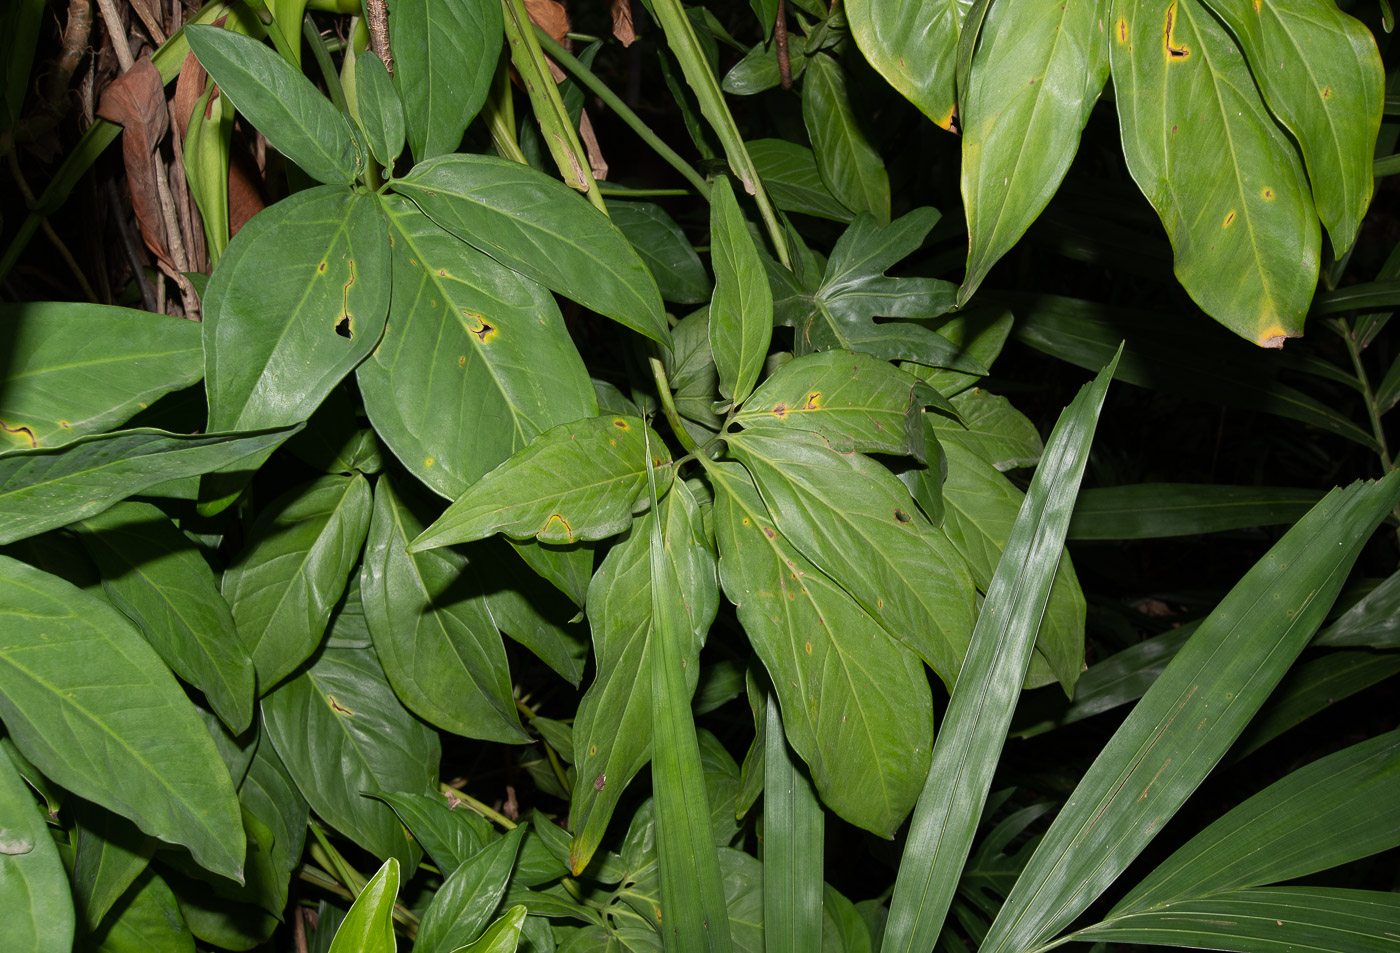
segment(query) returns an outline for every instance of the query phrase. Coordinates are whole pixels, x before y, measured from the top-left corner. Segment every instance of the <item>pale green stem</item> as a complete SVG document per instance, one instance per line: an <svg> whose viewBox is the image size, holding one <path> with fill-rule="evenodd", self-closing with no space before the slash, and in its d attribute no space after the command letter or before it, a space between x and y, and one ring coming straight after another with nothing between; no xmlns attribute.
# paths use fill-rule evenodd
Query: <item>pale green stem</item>
<svg viewBox="0 0 1400 953"><path fill-rule="evenodd" d="M662 405L663 413L677 438L686 451L694 455L698 450L698 446L685 427L676 409L664 367L658 358L650 356L649 360Z"/></svg>
<svg viewBox="0 0 1400 953"><path fill-rule="evenodd" d="M1366 408L1384 471L1388 473L1394 469L1376 401L1361 359L1361 353L1351 328L1344 319L1338 318L1332 321L1334 327L1342 337L1352 361L1356 377L1361 389Z"/></svg>
<svg viewBox="0 0 1400 953"><path fill-rule="evenodd" d="M460 801L484 817L509 830L516 828L518 824L479 800L444 783L439 785L439 789L445 795L455 800Z"/></svg>

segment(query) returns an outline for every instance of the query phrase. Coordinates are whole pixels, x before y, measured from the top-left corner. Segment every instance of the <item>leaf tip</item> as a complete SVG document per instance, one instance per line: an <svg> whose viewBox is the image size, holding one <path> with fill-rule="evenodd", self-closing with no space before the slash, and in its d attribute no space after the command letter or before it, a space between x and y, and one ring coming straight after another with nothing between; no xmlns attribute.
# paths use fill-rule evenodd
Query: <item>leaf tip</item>
<svg viewBox="0 0 1400 953"><path fill-rule="evenodd" d="M1256 342L1259 346L1267 348L1281 349L1289 335L1287 331L1278 325L1271 325L1264 328L1257 337Z"/></svg>

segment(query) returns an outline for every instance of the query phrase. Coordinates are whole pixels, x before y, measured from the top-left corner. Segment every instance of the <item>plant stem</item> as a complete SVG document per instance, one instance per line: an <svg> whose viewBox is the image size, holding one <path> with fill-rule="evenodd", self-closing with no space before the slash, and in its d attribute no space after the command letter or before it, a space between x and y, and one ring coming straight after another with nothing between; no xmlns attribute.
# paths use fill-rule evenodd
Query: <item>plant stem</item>
<svg viewBox="0 0 1400 953"><path fill-rule="evenodd" d="M649 360L662 405L663 413L680 443L687 452L694 454L698 451L698 446L685 427L675 407L672 395L663 365L659 359L653 356Z"/></svg>
<svg viewBox="0 0 1400 953"><path fill-rule="evenodd" d="M347 110L347 103L338 72L334 67L321 35L314 22L311 13L307 11L302 22L302 33L310 48L325 81L329 95L334 105L343 112Z"/></svg>
<svg viewBox="0 0 1400 953"><path fill-rule="evenodd" d="M313 823L309 825L316 843L309 845L309 852L318 863L334 872L341 882L357 897L368 881L354 869L334 847L324 833L319 824Z"/></svg>
<svg viewBox="0 0 1400 953"><path fill-rule="evenodd" d="M1343 318L1333 319L1333 325L1345 342L1363 397L1384 472L1389 474L1394 468L1373 391L1361 360L1361 353L1351 328Z"/></svg>
<svg viewBox="0 0 1400 953"><path fill-rule="evenodd" d="M387 10L385 0L364 0L367 25L370 37L370 47L383 63L387 72L392 76L393 72L393 62L390 41Z"/></svg>
<svg viewBox="0 0 1400 953"><path fill-rule="evenodd" d="M510 831L519 825L514 821L475 798L446 784L440 784L440 789L444 794L453 799L464 803L473 810Z"/></svg>
<svg viewBox="0 0 1400 953"><path fill-rule="evenodd" d="M569 72L584 86L596 95L611 109L668 164L684 177L708 201L709 185L703 176L655 134L645 122L583 64L540 28L536 25L534 32L543 50Z"/></svg>
<svg viewBox="0 0 1400 953"><path fill-rule="evenodd" d="M526 165L526 159L518 144L518 137L513 100L509 77L510 61L508 55L502 55L499 60L492 87L483 107L482 114L486 121L494 145L499 156Z"/></svg>

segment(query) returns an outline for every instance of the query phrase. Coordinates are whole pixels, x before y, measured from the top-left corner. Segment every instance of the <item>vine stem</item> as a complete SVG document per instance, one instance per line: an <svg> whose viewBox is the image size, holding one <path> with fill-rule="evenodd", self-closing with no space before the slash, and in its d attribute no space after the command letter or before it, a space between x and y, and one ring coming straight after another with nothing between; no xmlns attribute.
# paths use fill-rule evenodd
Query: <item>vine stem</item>
<svg viewBox="0 0 1400 953"><path fill-rule="evenodd" d="M663 413L680 443L689 454L697 454L699 447L684 425L675 407L673 398L662 362L657 357L651 356L649 361L661 401Z"/></svg>
<svg viewBox="0 0 1400 953"><path fill-rule="evenodd" d="M710 185L696 170L668 145L605 84L594 75L591 70L559 44L545 31L535 25L534 32L543 50L611 109L666 162L689 182L708 201Z"/></svg>
<svg viewBox="0 0 1400 953"><path fill-rule="evenodd" d="M1360 349L1351 328L1343 318L1333 319L1333 326L1345 342L1364 400L1384 472L1389 474L1394 467L1380 418L1380 413L1362 361Z"/></svg>

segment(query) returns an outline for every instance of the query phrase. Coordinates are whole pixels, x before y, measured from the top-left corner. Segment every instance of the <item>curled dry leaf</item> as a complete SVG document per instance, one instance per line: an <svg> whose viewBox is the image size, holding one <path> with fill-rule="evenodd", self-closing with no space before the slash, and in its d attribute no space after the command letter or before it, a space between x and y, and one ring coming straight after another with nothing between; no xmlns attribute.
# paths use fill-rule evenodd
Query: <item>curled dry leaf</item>
<svg viewBox="0 0 1400 953"><path fill-rule="evenodd" d="M627 48L635 39L635 33L630 0L611 0L611 12L614 36Z"/></svg>
<svg viewBox="0 0 1400 953"><path fill-rule="evenodd" d="M157 173L154 156L168 128L167 109L160 75L146 50L127 72L117 77L102 94L98 116L123 126L123 156L133 208L143 238L148 248L170 268L175 269L162 214L156 177Z"/></svg>

